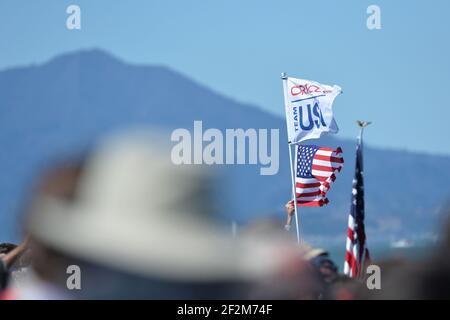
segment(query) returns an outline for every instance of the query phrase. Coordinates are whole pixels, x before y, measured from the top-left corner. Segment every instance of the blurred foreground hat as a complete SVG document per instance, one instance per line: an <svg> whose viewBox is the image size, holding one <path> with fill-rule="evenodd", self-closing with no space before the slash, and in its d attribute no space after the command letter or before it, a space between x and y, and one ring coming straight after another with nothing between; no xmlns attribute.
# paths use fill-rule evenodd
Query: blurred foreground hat
<svg viewBox="0 0 450 320"><path fill-rule="evenodd" d="M321 248L315 248L309 245L309 244L304 243L300 245L300 249L301 253L305 260L311 260L319 256L324 255L328 255L328 252L325 250Z"/></svg>
<svg viewBox="0 0 450 320"><path fill-rule="evenodd" d="M248 275L257 276L262 269L261 264L255 262L249 263L242 260L244 254L231 237L213 224L210 214L213 209L210 192L213 187L211 176L201 166L187 165L176 166L171 161L169 148L160 142L167 138L152 134L139 133L110 139L100 144L99 148L88 158L79 178L73 199L64 199L56 196L42 195L36 200L28 220L28 231L41 242L70 255L124 270L150 276L184 280L236 279Z"/></svg>

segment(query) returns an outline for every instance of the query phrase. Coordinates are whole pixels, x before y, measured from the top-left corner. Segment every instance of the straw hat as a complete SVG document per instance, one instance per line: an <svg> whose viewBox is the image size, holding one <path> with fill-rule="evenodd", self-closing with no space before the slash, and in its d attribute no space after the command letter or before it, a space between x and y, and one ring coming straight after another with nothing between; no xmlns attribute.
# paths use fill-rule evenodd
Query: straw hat
<svg viewBox="0 0 450 320"><path fill-rule="evenodd" d="M241 261L243 251L233 240L213 223L210 214L212 210L210 191L214 186L210 175L200 166L186 165L176 166L171 162L169 147L156 143L168 138L140 133L110 139L102 143L88 160L77 186L75 201L67 201L48 196L39 198L28 220L28 231L40 241L63 252L94 262L149 276L191 280L232 279L250 274L257 275L262 266Z"/></svg>
<svg viewBox="0 0 450 320"><path fill-rule="evenodd" d="M309 245L309 244L304 243L300 245L300 250L302 255L305 260L310 260L315 258L321 255L327 255L328 253L327 251L321 248L316 248Z"/></svg>

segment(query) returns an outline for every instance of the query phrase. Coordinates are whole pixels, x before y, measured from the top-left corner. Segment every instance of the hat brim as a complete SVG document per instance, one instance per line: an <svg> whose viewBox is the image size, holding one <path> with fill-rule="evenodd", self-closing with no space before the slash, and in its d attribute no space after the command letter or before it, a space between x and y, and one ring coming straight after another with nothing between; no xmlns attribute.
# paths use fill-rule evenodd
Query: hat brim
<svg viewBox="0 0 450 320"><path fill-rule="evenodd" d="M70 206L55 200L46 199L45 203L41 203L37 214L33 214L28 223L29 232L45 244L77 257L96 263L103 264L143 275L194 280L229 279L234 279L247 276L253 272L246 268L240 258L241 253L235 241L221 230L203 221L198 217L185 218L182 214L176 214L167 213L158 215L158 219L153 219L145 223L148 213L135 214L128 216L126 212L103 212L90 215L88 211L97 209L75 206ZM138 216L142 217L137 221L130 218Z"/></svg>

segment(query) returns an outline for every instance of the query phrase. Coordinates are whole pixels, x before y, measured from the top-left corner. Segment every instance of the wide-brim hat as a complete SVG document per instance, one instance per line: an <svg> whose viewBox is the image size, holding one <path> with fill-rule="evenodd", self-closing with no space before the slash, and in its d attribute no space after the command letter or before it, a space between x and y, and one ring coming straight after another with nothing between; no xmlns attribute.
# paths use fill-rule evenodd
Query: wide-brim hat
<svg viewBox="0 0 450 320"><path fill-rule="evenodd" d="M313 247L311 245L304 243L300 245L300 249L302 256L305 260L311 260L319 256L324 255L328 255L328 252L325 250L321 248Z"/></svg>
<svg viewBox="0 0 450 320"><path fill-rule="evenodd" d="M148 276L173 279L201 281L235 279L258 276L269 267L271 261L257 262L247 253L258 252L251 245L236 241L213 221L210 192L216 182L210 172L197 165L174 165L171 160L171 150L166 144L160 142L164 136L140 132L108 139L100 144L87 160L78 182L75 197L70 201L49 195L38 196L27 223L29 232L39 241L66 254L93 262Z"/></svg>

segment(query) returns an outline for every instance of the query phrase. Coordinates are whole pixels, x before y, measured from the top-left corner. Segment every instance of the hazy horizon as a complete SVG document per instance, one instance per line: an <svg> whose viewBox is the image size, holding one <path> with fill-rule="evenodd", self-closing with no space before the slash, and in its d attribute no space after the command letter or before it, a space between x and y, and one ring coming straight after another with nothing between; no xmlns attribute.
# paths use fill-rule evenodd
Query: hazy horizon
<svg viewBox="0 0 450 320"><path fill-rule="evenodd" d="M46 64L60 57L83 52L98 51L106 54L119 61L128 65L156 67L163 67L177 73L222 96L257 109L263 112L268 113L281 119L284 119L284 109L282 114L265 109L263 106L242 100L232 96L230 96L216 88L212 87L207 83L194 79L178 70L177 70L170 66L162 64L138 63L128 61L127 59L119 56L102 48L96 46L88 48L89 47L59 53L41 62L10 66L0 70L0 72L31 67L38 67ZM388 146L372 141L367 142L367 137L368 131L370 137L370 131L374 125L376 131L376 124L373 124L369 129L365 131L365 144L371 147L393 151L402 151L415 154L423 154L446 157L450 156L450 151L448 152L411 149L406 147ZM359 132L356 122L355 118L354 133L354 137L343 137L339 134L332 136L335 138L349 140L356 139Z"/></svg>

